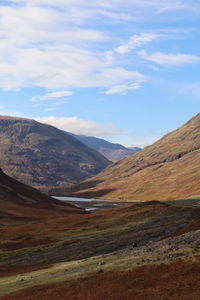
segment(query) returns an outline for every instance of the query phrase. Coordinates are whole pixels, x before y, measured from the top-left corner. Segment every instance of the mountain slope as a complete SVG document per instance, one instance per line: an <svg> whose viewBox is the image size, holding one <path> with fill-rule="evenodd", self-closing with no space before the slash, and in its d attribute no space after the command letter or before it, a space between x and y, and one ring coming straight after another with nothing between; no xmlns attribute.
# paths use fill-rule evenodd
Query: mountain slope
<svg viewBox="0 0 200 300"><path fill-rule="evenodd" d="M103 155L109 160L115 162L133 154L142 150L138 147L127 148L122 145L117 143L113 143L106 141L106 140L90 136L78 135L73 134L73 136L80 140L83 143L89 147L94 149L99 152Z"/></svg>
<svg viewBox="0 0 200 300"><path fill-rule="evenodd" d="M8 176L0 169L0 233L0 248L2 254L2 250L14 250L26 247L33 247L52 243L54 235L54 231L58 232L60 224L61 223L65 225L67 223L69 227L70 224L85 214L84 210L75 207L58 200L52 198Z"/></svg>
<svg viewBox="0 0 200 300"><path fill-rule="evenodd" d="M94 175L106 168L110 163L108 160L95 150L89 148L70 135L54 127L39 123L33 120L8 117L0 117L0 165L6 174L27 184L45 191L55 187L58 188L63 185L71 185Z"/></svg>
<svg viewBox="0 0 200 300"><path fill-rule="evenodd" d="M67 205L60 201L50 197L29 186L26 185L12 178L7 175L0 169L0 197L1 213L2 213L4 205L11 204L19 205L19 211L22 206L42 208L52 209L52 207L56 205L61 206L68 206L72 211L76 210L76 209L68 205Z"/></svg>
<svg viewBox="0 0 200 300"><path fill-rule="evenodd" d="M155 143L136 154L116 163L98 175L82 184L72 191L72 195L80 195L89 197L98 196L108 199L119 198L117 199L158 200L167 200L187 197L200 194L200 167L199 163L200 159L200 113L188 122L176 130L166 135Z"/></svg>

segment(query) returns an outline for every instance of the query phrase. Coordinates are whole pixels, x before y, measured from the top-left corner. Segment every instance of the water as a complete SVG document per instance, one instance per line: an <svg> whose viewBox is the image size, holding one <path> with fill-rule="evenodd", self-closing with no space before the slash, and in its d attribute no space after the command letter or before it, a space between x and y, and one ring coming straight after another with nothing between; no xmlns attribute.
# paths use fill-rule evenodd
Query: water
<svg viewBox="0 0 200 300"><path fill-rule="evenodd" d="M97 199L92 199L80 198L70 197L66 197L54 196L54 198L55 198L62 201L67 201L82 202L91 202L96 200ZM103 200L98 200L101 201L105 201Z"/></svg>
<svg viewBox="0 0 200 300"><path fill-rule="evenodd" d="M80 198L70 197L66 197L54 196L55 199L62 201L67 202L70 204L72 204L77 207L85 209L87 211L92 211L90 212L101 209L115 208L124 205L124 203L120 202L113 202L105 200L91 199Z"/></svg>

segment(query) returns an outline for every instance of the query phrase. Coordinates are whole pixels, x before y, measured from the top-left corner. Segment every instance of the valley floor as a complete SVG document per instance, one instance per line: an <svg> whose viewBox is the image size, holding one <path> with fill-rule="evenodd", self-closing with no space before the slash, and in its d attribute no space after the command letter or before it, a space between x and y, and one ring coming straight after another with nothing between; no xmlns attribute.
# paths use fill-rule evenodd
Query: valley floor
<svg viewBox="0 0 200 300"><path fill-rule="evenodd" d="M5 300L58 300L66 299L81 300L112 300L145 299L160 300L168 299L183 300L190 299L195 300L200 299L200 288L199 284L200 276L200 207L184 207L153 201L149 202L127 204L126 206L77 215L65 219L63 215L55 215L53 220L43 219L43 233L44 239L37 240L37 234L41 230L34 224L38 224L35 219L28 223L22 219L17 219L11 224L5 220L0 241L0 299ZM22 232L29 228L29 236L25 244Z"/></svg>
<svg viewBox="0 0 200 300"><path fill-rule="evenodd" d="M170 299L179 300L199 299L200 291L200 284L199 286L200 275L199 271L200 267L200 255L192 259L182 260L177 260L168 264L150 265L142 266L126 272L114 271L103 274L93 275L85 278L81 278L72 283L68 282L64 282L60 283L43 286L37 286L12 295L12 294L0 298L3 300L33 300L37 299L48 300L64 300L68 299L79 300L128 300L132 299L137 300L143 300L147 299L158 300Z"/></svg>

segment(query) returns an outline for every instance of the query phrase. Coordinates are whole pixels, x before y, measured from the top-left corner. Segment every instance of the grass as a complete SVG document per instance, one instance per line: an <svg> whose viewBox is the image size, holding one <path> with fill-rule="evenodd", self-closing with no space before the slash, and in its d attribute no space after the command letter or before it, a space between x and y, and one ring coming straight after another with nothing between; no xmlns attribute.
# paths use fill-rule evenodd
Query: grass
<svg viewBox="0 0 200 300"><path fill-rule="evenodd" d="M135 204L124 207L95 213L82 216L83 220L78 222L74 220L74 229L66 230L62 231L60 227L58 234L60 241L46 245L41 245L36 247L24 248L12 251L1 251L0 255L2 263L8 267L13 265L13 271L18 266L24 266L30 265L30 272L24 272L19 270L19 273L12 276L3 276L0 280L0 296L39 285L43 286L47 284L61 283L66 281L70 283L77 279L94 275L102 268L105 272L118 272L131 270L137 267L152 264L169 263L173 260L187 257L191 258L200 253L200 247L194 244L179 243L177 249L171 248L171 242L166 243L168 237L173 236L179 230L191 231L190 227L200 214L199 208L173 206L154 202L156 203L145 203ZM31 264L45 264L45 268L39 270L31 271ZM137 241L138 247L134 248L130 245ZM85 232L78 226L84 226ZM48 269L46 264L52 264ZM166 229L169 230L166 235ZM196 229L200 228L199 224ZM17 234L17 238L21 235Z"/></svg>
<svg viewBox="0 0 200 300"><path fill-rule="evenodd" d="M61 263L52 266L44 269L35 271L2 278L0 280L0 297L8 293L16 292L24 289L39 285L43 286L47 284L50 286L55 283L60 283L66 281L72 284L73 281L79 278L84 278L96 274L99 269L103 268L104 272L118 272L132 270L140 265L142 266L151 264L170 263L170 258L166 259L171 253L178 258L191 257L195 262L195 258L191 252L191 246L188 245L182 246L176 251L169 251L169 245L163 245L158 242L153 247L153 251L148 252L146 247L141 247L143 248L133 250L127 249L125 251L121 251L95 257L91 257L87 259ZM192 250L195 255L200 254L200 248L197 247Z"/></svg>
<svg viewBox="0 0 200 300"><path fill-rule="evenodd" d="M199 253L199 247L196 245L183 243L176 249L170 249L170 244L163 244L170 236L175 239L182 234L200 229L200 223L197 223L200 216L200 208L196 207L184 207L155 202L128 204L123 207L107 210L97 211L90 214L68 215L63 215L59 213L52 218L43 218L44 224L42 233L44 240L40 240L41 244L34 246L34 240L38 240L38 233L40 236L41 221L28 223L22 220L12 220L11 224L5 221L2 233L0 237L0 247L10 235L12 243L18 243L19 248L11 251L2 247L0 253L0 267L9 270L8 276L1 275L0 282L1 287L0 292L2 297L8 293L15 292L39 285L43 286L47 284L58 284L66 281L70 284L77 279L94 275L102 268L105 272L115 272L128 271L134 268L151 264L169 263L173 260L188 257L193 257ZM28 225L29 238L27 242L28 247L24 247L20 240L24 238L23 232L27 229ZM139 247L133 248L132 243L137 243ZM38 267L35 270L31 268L34 265ZM39 268L40 265L45 265L43 269ZM13 274L9 271L13 268ZM18 274L15 272L18 267ZM150 252L147 248L151 248Z"/></svg>
<svg viewBox="0 0 200 300"><path fill-rule="evenodd" d="M71 220L70 228L66 231L66 223L63 218L54 221L50 220L46 224L42 235L47 239L48 243L41 241L41 245L31 246L35 238L38 238L36 232L36 228L33 224L33 231L29 230L32 239L27 243L28 247L24 247L10 251L2 248L0 255L0 262L6 264L51 264L63 261L67 261L85 258L93 255L110 252L124 247L136 242L142 245L151 240L157 240L180 228L190 220L193 208L185 208L166 205L157 202L150 204L133 204L123 208L119 208L98 212L92 214L82 215L79 220L75 219ZM20 228L23 232L27 225L22 226L17 228L19 232ZM200 215L200 209L196 209L198 215ZM12 240L16 236L12 234ZM17 238L20 235L18 231Z"/></svg>

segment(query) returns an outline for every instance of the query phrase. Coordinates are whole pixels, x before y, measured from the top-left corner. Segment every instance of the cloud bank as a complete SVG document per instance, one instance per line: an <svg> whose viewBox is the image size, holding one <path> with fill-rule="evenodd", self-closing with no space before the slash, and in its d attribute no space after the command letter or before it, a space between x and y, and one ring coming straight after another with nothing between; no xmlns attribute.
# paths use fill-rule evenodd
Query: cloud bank
<svg viewBox="0 0 200 300"><path fill-rule="evenodd" d="M48 124L56 127L62 130L72 133L80 135L94 136L99 137L106 137L121 134L124 132L120 129L115 127L113 123L97 124L94 122L86 120L83 120L76 117L64 117L48 116L50 117L45 117L35 118L36 121Z"/></svg>

